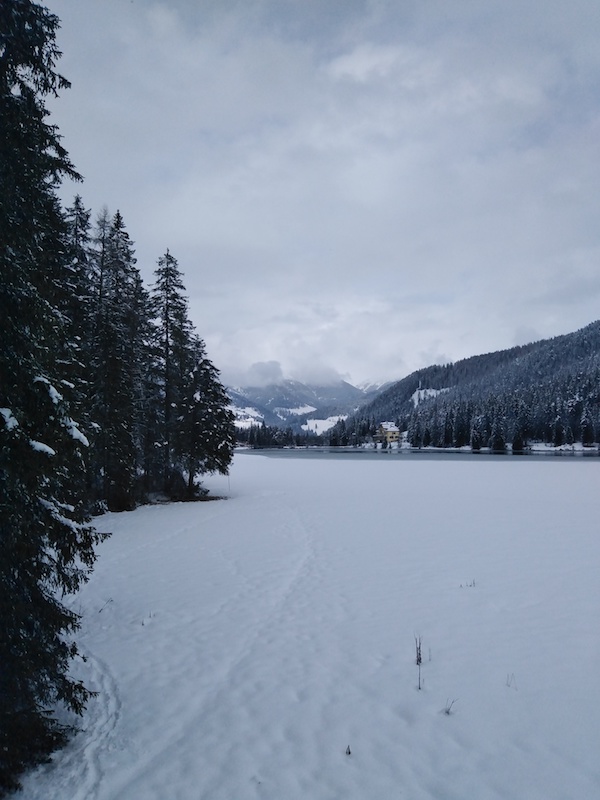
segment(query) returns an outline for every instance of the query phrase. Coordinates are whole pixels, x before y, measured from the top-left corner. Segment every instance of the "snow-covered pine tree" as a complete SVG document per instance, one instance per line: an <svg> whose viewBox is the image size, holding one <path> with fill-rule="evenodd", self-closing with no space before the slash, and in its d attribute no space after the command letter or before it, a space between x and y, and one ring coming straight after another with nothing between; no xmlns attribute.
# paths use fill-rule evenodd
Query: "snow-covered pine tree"
<svg viewBox="0 0 600 800"><path fill-rule="evenodd" d="M69 399L77 404L79 421L85 426L91 445L84 454L87 468L80 473L81 485L88 499L92 497L93 475L91 467L91 459L94 448L94 429L90 425L90 364L92 359L93 329L93 300L92 259L90 211L86 209L80 196L76 195L72 205L65 211L66 229L63 274L60 281L57 305L62 315L65 328L65 345L67 353L65 360L65 379L69 384Z"/></svg>
<svg viewBox="0 0 600 800"><path fill-rule="evenodd" d="M147 498L147 489L145 479L145 450L156 415L153 405L156 398L154 380L155 361L153 347L153 331L151 305L149 293L143 283L140 273L136 269L128 327L129 335L129 349L132 371L132 383L134 414L132 421L135 452L136 492L136 503L145 502Z"/></svg>
<svg viewBox="0 0 600 800"><path fill-rule="evenodd" d="M91 368L92 420L97 425L95 474L99 477L96 499L104 501L110 510L127 510L135 506L136 484L140 459L139 429L143 410L139 375L144 371L146 354L144 336L148 318L147 298L136 263L133 247L121 215L117 210L107 232L105 216L100 219L102 227L97 238L101 246L96 255L96 278L93 348Z"/></svg>
<svg viewBox="0 0 600 800"><path fill-rule="evenodd" d="M488 443L491 452L496 453L504 453L506 449L506 439L504 431L504 417L499 409L498 409L493 417L492 421L490 437Z"/></svg>
<svg viewBox="0 0 600 800"><path fill-rule="evenodd" d="M76 358L76 371L74 377L76 381L87 382L87 366L89 362L92 330L92 295L91 234L90 211L85 209L81 196L76 194L72 206L66 209L65 215L67 226L67 233L65 243L65 277L62 284L65 301L64 306L61 310L66 317L65 321L67 330L68 343ZM87 385L78 387L84 393L88 392Z"/></svg>
<svg viewBox="0 0 600 800"><path fill-rule="evenodd" d="M230 401L225 389L220 381L218 370L207 357L204 341L194 334L190 347L191 365L183 390L183 399L176 443L177 455L184 467L187 478L187 497L191 499L198 491L195 481L198 475L205 473L214 473L227 474L233 455L236 438L233 413L229 409Z"/></svg>
<svg viewBox="0 0 600 800"><path fill-rule="evenodd" d="M581 440L584 447L589 447L593 445L595 439L594 434L594 429L591 410L589 404L586 402L583 407L580 422Z"/></svg>
<svg viewBox="0 0 600 800"><path fill-rule="evenodd" d="M155 322L153 351L156 357L160 402L158 412L157 449L161 456L159 486L160 490L170 496L181 492L182 480L182 465L175 462L175 442L178 437L178 429L182 413L183 394L187 376L192 368L191 361L192 325L188 317L188 308L182 276L176 260L168 250L158 260L158 265L155 271L156 280L151 292L152 309Z"/></svg>
<svg viewBox="0 0 600 800"><path fill-rule="evenodd" d="M155 283L151 295L156 328L154 353L156 358L160 400L157 449L161 454L161 490L172 497L193 497L196 492L195 478L202 472L226 472L231 461L235 437L233 417L228 408L229 400L218 378L218 372L206 355L204 342L196 335L188 314L188 306L182 276L176 259L167 251L158 261Z"/></svg>
<svg viewBox="0 0 600 800"><path fill-rule="evenodd" d="M48 124L44 98L68 86L68 82L54 71L59 54L55 41L58 19L39 4L26 0L3 0L0 4L0 296L0 322L2 342L0 353L0 619L0 795L18 785L19 774L30 765L40 762L65 741L68 731L51 713L55 703L61 702L74 712L82 712L89 694L83 685L69 677L68 666L78 651L70 636L78 626L78 616L61 602L62 594L73 592L86 580L94 561L94 546L100 537L86 521L80 498L73 495L74 474L81 469L80 450L87 444L64 397L71 385L64 382L66 346L65 318L56 304L63 288L65 223L54 191L63 175L76 176L55 126Z"/></svg>

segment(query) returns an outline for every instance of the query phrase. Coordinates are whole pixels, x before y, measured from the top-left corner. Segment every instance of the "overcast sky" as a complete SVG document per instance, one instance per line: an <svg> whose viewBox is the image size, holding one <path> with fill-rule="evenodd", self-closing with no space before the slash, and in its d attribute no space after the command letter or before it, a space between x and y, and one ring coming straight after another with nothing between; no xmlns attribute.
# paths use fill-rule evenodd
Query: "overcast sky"
<svg viewBox="0 0 600 800"><path fill-rule="evenodd" d="M150 285L158 257L169 248L183 270L193 320L225 382L241 383L282 374L315 381L339 375L353 382L400 378L418 368L576 330L600 316L600 3L595 0L171 0L45 0L61 20L59 69L73 84L50 108L73 161L86 180L81 186L64 189L67 200L78 190L95 216L102 206L122 213L146 282Z"/></svg>

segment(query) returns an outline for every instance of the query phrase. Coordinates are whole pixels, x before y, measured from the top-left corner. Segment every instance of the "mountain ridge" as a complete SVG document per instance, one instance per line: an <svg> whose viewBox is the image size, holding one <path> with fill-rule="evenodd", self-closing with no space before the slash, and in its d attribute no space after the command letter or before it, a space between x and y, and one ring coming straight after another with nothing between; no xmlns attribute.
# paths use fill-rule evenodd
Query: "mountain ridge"
<svg viewBox="0 0 600 800"><path fill-rule="evenodd" d="M575 332L491 353L474 356L444 365L434 365L415 371L386 389L333 429L332 437L353 443L364 441L382 420L395 421L413 446L461 447L469 444L476 449L493 441L501 450L506 443L526 446L528 440L539 440L557 445L579 440L587 444L596 443L600 433L600 321L595 321ZM413 399L418 390L436 390L416 403Z"/></svg>
<svg viewBox="0 0 600 800"><path fill-rule="evenodd" d="M296 432L300 432L309 420L325 420L337 417L345 417L354 412L363 404L373 399L380 390L376 389L363 390L344 380L324 385L307 383L289 378L262 386L227 387L227 391L236 420L236 424L240 428L263 424L280 427L290 427Z"/></svg>

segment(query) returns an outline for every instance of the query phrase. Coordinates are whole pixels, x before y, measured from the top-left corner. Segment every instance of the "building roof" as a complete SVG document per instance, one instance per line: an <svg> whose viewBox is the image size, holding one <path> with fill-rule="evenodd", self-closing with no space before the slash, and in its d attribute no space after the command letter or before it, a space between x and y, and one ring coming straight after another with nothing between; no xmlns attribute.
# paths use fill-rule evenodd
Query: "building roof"
<svg viewBox="0 0 600 800"><path fill-rule="evenodd" d="M393 432L399 432L399 428L392 422L382 422L381 421L380 426L384 431Z"/></svg>

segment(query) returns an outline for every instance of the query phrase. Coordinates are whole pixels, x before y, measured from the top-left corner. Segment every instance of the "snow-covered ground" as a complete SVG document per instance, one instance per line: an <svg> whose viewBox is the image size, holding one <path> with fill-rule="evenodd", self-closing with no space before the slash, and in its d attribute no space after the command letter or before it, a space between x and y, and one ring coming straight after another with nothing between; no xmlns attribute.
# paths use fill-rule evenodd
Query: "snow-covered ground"
<svg viewBox="0 0 600 800"><path fill-rule="evenodd" d="M261 425L264 420L262 415L258 410L251 406L241 408L234 405L230 405L229 408L234 415L236 428L245 429L252 427L254 425Z"/></svg>
<svg viewBox="0 0 600 800"><path fill-rule="evenodd" d="M600 718L600 611L599 460L593 459L274 457L245 452L236 456L230 479L215 476L206 483L229 500L147 507L98 519L99 528L114 533L102 546L94 577L73 602L85 615L79 640L89 660L77 670L100 695L90 703L82 731L54 761L27 778L21 800L387 800L391 798L455 800L600 798L599 722ZM422 637L422 689L418 691L414 636Z"/></svg>
<svg viewBox="0 0 600 800"><path fill-rule="evenodd" d="M304 431L313 432L320 435L333 428L335 424L341 420L346 420L348 415L334 415L324 419L309 418L301 427Z"/></svg>

